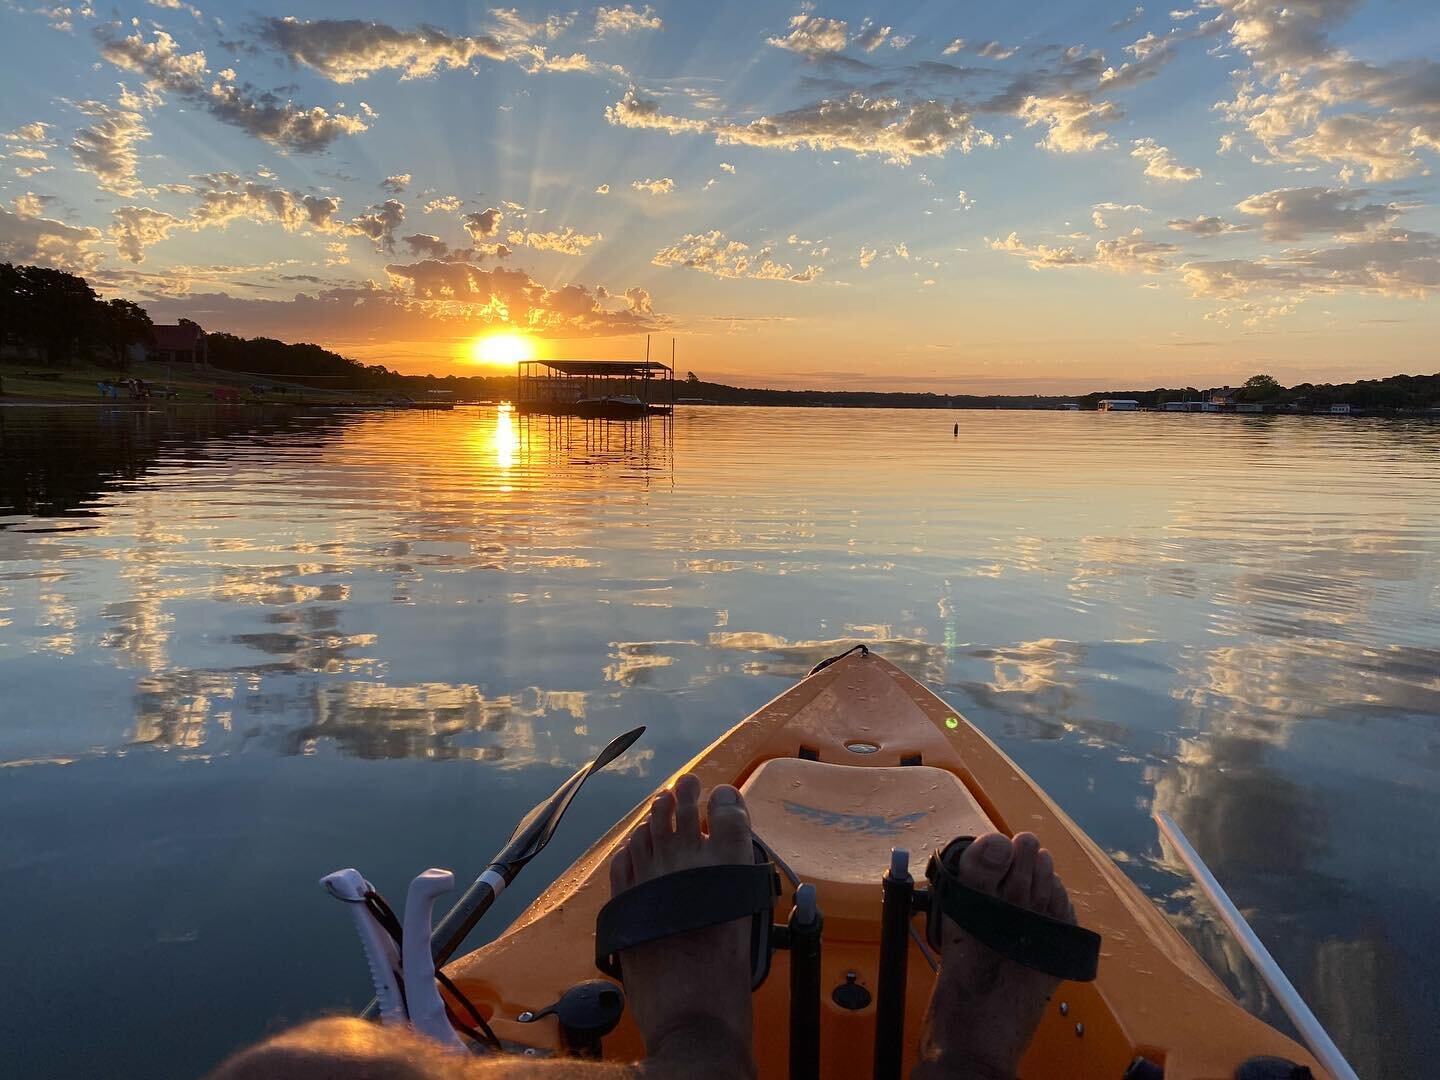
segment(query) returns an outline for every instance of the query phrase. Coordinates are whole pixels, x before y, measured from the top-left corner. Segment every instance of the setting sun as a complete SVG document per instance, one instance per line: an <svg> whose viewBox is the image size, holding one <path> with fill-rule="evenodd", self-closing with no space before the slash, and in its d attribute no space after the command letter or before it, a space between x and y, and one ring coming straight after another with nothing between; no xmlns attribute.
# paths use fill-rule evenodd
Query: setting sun
<svg viewBox="0 0 1440 1080"><path fill-rule="evenodd" d="M526 334L510 332L497 332L478 338L470 345L470 358L473 363L494 366L507 366L534 358L536 350L533 339Z"/></svg>

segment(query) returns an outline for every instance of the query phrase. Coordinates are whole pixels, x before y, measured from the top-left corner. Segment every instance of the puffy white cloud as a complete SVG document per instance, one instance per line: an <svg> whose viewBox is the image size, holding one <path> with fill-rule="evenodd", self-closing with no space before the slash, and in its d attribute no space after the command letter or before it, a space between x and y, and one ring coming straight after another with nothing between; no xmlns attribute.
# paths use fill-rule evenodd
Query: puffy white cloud
<svg viewBox="0 0 1440 1080"><path fill-rule="evenodd" d="M942 55L953 55L965 49L966 45L966 39L962 38L955 38L946 45L942 51Z"/></svg>
<svg viewBox="0 0 1440 1080"><path fill-rule="evenodd" d="M150 208L129 206L120 208L112 212L113 222L108 234L122 257L136 264L143 262L145 249L166 239L174 229L186 227L186 223L179 218L166 212Z"/></svg>
<svg viewBox="0 0 1440 1080"><path fill-rule="evenodd" d="M462 225L473 240L478 241L494 236L498 234L504 214L499 209L491 207L479 212L473 212L466 214L462 220Z"/></svg>
<svg viewBox="0 0 1440 1080"><path fill-rule="evenodd" d="M463 200L455 195L443 195L427 201L422 208L423 213L448 212L456 212L463 206Z"/></svg>
<svg viewBox="0 0 1440 1080"><path fill-rule="evenodd" d="M1440 235L1382 227L1328 248L1294 250L1254 260L1191 261L1181 268L1183 278L1195 296L1225 299L1234 299L1259 295L1318 294L1353 292L1407 298L1427 298L1440 293Z"/></svg>
<svg viewBox="0 0 1440 1080"><path fill-rule="evenodd" d="M1179 251L1178 244L1145 240L1142 231L1137 228L1126 234L1097 242L1092 252L1082 252L1071 246L1055 248L1042 244L1032 246L1023 243L1014 231L1001 239L986 239L987 246L992 250L1024 257L1031 269L1083 268L1102 269L1125 274L1151 274L1165 272L1173 267L1170 256Z"/></svg>
<svg viewBox="0 0 1440 1080"><path fill-rule="evenodd" d="M1312 186L1274 190L1250 196L1235 206L1241 213L1257 218L1266 240L1294 241L1312 233L1338 237L1370 232L1395 220L1402 211L1394 204L1360 203L1369 193L1364 189L1332 189Z"/></svg>
<svg viewBox="0 0 1440 1080"><path fill-rule="evenodd" d="M610 7L600 6L596 11L595 33L600 36L613 33L624 34L640 30L658 30L662 28L662 20L647 3L642 11L637 11L632 5L627 3L622 7Z"/></svg>
<svg viewBox="0 0 1440 1080"><path fill-rule="evenodd" d="M1231 223L1217 216L1207 216L1201 215L1191 219L1172 219L1167 222L1167 227L1172 230L1183 232L1202 237L1209 237L1251 230L1252 226Z"/></svg>
<svg viewBox="0 0 1440 1080"><path fill-rule="evenodd" d="M599 195L608 195L610 192L610 186L606 183L602 183L596 187L594 194Z"/></svg>
<svg viewBox="0 0 1440 1080"><path fill-rule="evenodd" d="M638 180L632 181L630 186L635 190L652 195L669 195L675 190L675 183L672 178L666 177L665 178Z"/></svg>
<svg viewBox="0 0 1440 1080"><path fill-rule="evenodd" d="M863 155L875 153L896 164L906 164L915 157L940 156L954 148L966 152L977 146L994 146L994 136L975 127L968 111L958 103L948 104L938 101L903 102L895 98L868 98L857 92L842 100L826 100L795 110L761 118L744 125L724 124L713 128L718 143L790 149L807 148L823 151L842 149Z"/></svg>
<svg viewBox="0 0 1440 1080"><path fill-rule="evenodd" d="M264 18L259 24L259 39L287 57L294 64L306 66L338 83L350 83L386 69L400 70L402 80L430 76L442 68L466 68L478 55L499 61L508 58L505 46L493 36L452 36L432 27L423 26L407 31L376 22L325 19L308 21L289 16Z"/></svg>
<svg viewBox="0 0 1440 1080"><path fill-rule="evenodd" d="M1156 143L1154 139L1149 137L1134 140L1130 156L1145 161L1144 175L1157 179L1174 182L1188 182L1201 178L1202 172L1199 168L1182 165L1175 160L1169 149Z"/></svg>
<svg viewBox="0 0 1440 1080"><path fill-rule="evenodd" d="M0 207L0 261L43 265L83 273L93 272L100 262L100 254L95 248L102 238L101 230L91 227L77 227L33 214L34 204L28 200L22 203L17 199L14 212Z"/></svg>
<svg viewBox="0 0 1440 1080"><path fill-rule="evenodd" d="M1090 151L1102 146L1109 137L1106 131L1096 129L1095 125L1116 119L1120 114L1119 107L1110 102L1097 102L1087 93L1073 91L1044 96L1031 95L1021 103L1018 114L1028 127L1044 123L1048 129L1042 144L1046 149L1063 153Z"/></svg>
<svg viewBox="0 0 1440 1080"><path fill-rule="evenodd" d="M45 122L34 121L22 125L10 132L0 135L0 140L10 143L26 143L39 144L48 142L47 128L53 126Z"/></svg>
<svg viewBox="0 0 1440 1080"><path fill-rule="evenodd" d="M770 45L813 58L845 50L848 39L848 24L843 20L826 18L807 13L792 16L789 22L789 32L783 36L770 37L766 40Z"/></svg>
<svg viewBox="0 0 1440 1080"><path fill-rule="evenodd" d="M567 226L562 229L543 233L519 230L511 231L506 238L509 244L516 246L527 246L537 250L546 250L568 255L579 255L584 253L585 249L602 239L601 233L587 234L577 232L571 227Z"/></svg>
<svg viewBox="0 0 1440 1080"><path fill-rule="evenodd" d="M768 246L755 251L745 242L731 240L717 229L706 233L684 235L677 243L658 251L652 259L654 265L668 267L682 267L724 278L749 278L807 283L815 281L823 272L823 267L809 266L801 270L777 261Z"/></svg>
<svg viewBox="0 0 1440 1080"><path fill-rule="evenodd" d="M605 116L609 123L622 127L659 129L673 133L684 132L704 133L710 130L709 122L670 116L662 113L658 100L641 98L632 86L623 96L621 100L606 107Z"/></svg>
<svg viewBox="0 0 1440 1080"><path fill-rule="evenodd" d="M116 36L116 27L99 30L102 57L119 68L144 76L150 90L168 92L209 112L215 118L280 147L301 152L320 152L341 136L365 131L369 125L355 116L332 114L320 106L306 108L281 99L275 92L263 91L210 73L204 52L182 53L173 37L161 29L148 42L141 31L126 37Z"/></svg>
<svg viewBox="0 0 1440 1080"><path fill-rule="evenodd" d="M87 100L77 103L76 108L91 118L91 123L78 131L70 146L77 167L94 175L103 189L122 195L132 196L142 190L137 174L138 158L137 145L151 135L141 113L130 109L113 107L98 101Z"/></svg>
<svg viewBox="0 0 1440 1080"><path fill-rule="evenodd" d="M409 173L404 173L388 176L379 184L388 194L399 195L409 188L413 176Z"/></svg>
<svg viewBox="0 0 1440 1080"><path fill-rule="evenodd" d="M735 165L727 162L721 162L719 168L723 171L731 174L735 174L737 170Z"/></svg>
<svg viewBox="0 0 1440 1080"><path fill-rule="evenodd" d="M279 224L287 232L309 227L321 233L338 233L346 230L346 224L339 218L340 200L336 197L299 193L248 180L231 173L213 173L195 177L200 184L199 203L190 213L190 221L197 227L225 227L237 220Z"/></svg>

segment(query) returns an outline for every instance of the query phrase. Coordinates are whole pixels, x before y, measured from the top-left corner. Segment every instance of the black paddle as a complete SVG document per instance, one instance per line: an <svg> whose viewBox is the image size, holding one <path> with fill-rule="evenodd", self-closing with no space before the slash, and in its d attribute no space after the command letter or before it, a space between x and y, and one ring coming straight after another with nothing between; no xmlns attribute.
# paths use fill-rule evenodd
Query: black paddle
<svg viewBox="0 0 1440 1080"><path fill-rule="evenodd" d="M534 807L519 823L507 844L466 891L432 932L431 946L437 970L451 958L500 893L512 882L522 868L548 845L561 819L587 778L616 759L647 730L642 726L616 736L594 760L576 772L548 799ZM372 1019L378 1008L373 999L361 1015Z"/></svg>

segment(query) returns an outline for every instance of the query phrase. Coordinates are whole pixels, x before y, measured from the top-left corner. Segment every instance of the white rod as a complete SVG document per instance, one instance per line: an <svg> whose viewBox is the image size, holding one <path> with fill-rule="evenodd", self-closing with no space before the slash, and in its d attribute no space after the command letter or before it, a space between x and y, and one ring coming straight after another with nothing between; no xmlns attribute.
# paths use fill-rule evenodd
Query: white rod
<svg viewBox="0 0 1440 1080"><path fill-rule="evenodd" d="M1158 810L1154 816L1162 833L1173 845L1193 877L1206 894L1249 958L1266 982L1312 1052L1337 1080L1358 1080L1357 1075L1303 999L1170 815Z"/></svg>

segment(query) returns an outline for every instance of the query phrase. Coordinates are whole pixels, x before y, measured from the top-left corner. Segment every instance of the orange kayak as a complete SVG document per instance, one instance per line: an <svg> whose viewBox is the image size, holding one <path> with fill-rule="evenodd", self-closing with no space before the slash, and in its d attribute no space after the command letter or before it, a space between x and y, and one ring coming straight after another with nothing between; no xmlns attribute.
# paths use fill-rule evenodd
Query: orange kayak
<svg viewBox="0 0 1440 1080"><path fill-rule="evenodd" d="M1021 1076L1121 1080L1140 1058L1163 1070L1165 1080L1230 1080L1246 1060L1269 1055L1309 1067L1316 1077L1329 1077L1307 1050L1244 1010L1150 900L1001 750L943 701L887 660L856 651L817 671L728 731L680 771L697 773L706 789L727 782L742 789L758 836L785 872L775 920L785 922L796 880L814 885L824 921L821 968L819 1076L840 1078L872 1076L879 954L882 877L894 847L910 852L912 874L922 882L929 853L957 835L1030 830L1052 853L1082 924L1104 937L1095 981L1061 984L1025 1059ZM643 816L648 800L597 841L498 938L452 963L446 972L486 1016L502 1042L544 1054L565 1052L554 1016L523 1024L517 1018L555 1002L570 986L599 977L594 965L595 917L610 895L606 867L616 846ZM789 954L776 950L768 979L754 992L755 1050L761 1078L785 1078L789 1070ZM934 977L934 957L924 946L924 919L916 917L906 966L905 1071L909 1071ZM605 1059L634 1061L644 1056L641 1041L627 1014L602 1044ZM867 995L833 991L847 986L865 988ZM1130 1075L1160 1075L1143 1067Z"/></svg>

